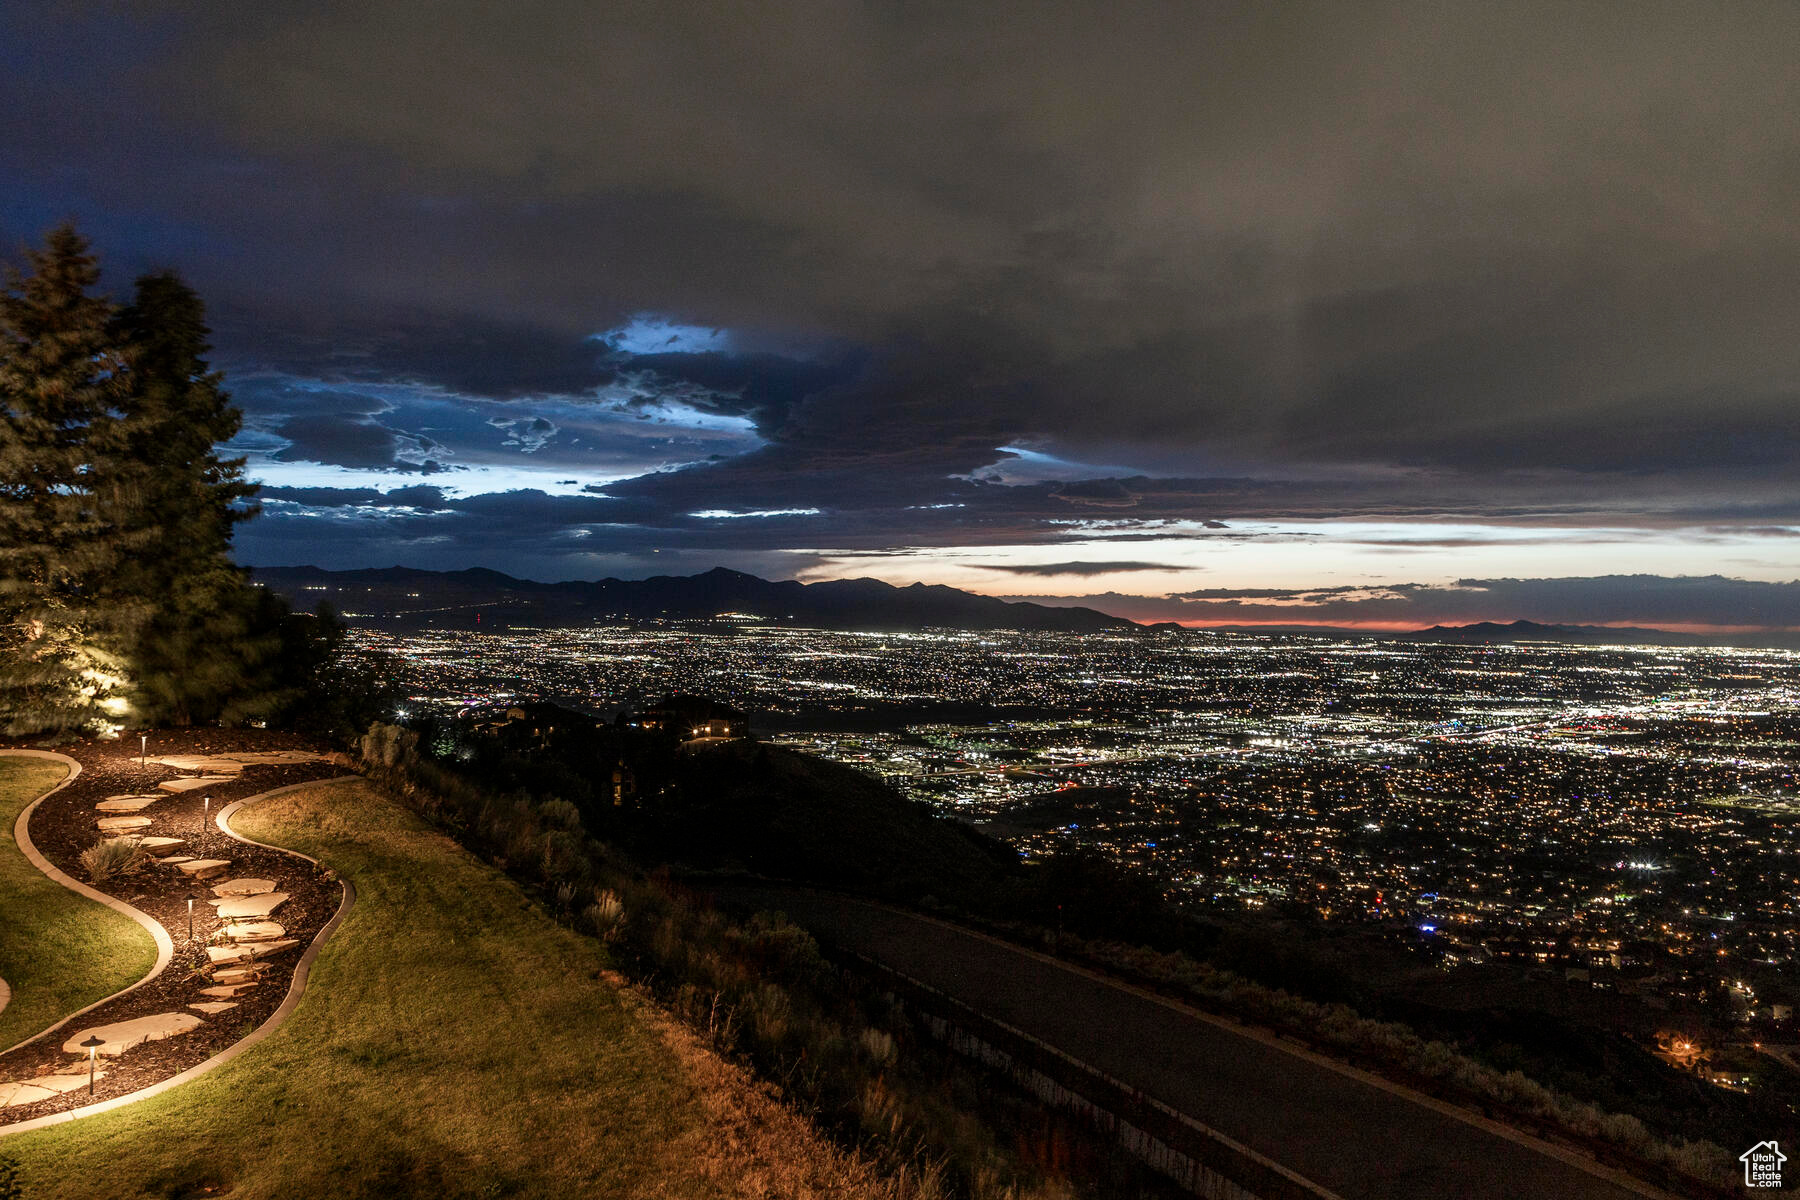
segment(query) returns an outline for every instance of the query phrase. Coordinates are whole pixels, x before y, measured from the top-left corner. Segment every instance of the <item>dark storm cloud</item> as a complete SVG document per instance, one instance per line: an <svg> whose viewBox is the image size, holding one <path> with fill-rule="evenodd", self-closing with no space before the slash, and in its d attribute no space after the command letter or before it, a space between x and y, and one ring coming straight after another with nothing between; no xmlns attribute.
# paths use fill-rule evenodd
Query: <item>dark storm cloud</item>
<svg viewBox="0 0 1800 1200"><path fill-rule="evenodd" d="M1184 571L1194 569L1190 566L1138 561L1077 561L1045 564L975 564L981 569L1031 576L1086 576L1135 571Z"/></svg>
<svg viewBox="0 0 1800 1200"><path fill-rule="evenodd" d="M278 460L315 462L355 468L377 468L402 471L441 469L441 465L427 458L417 462L402 461L402 451L427 452L435 443L428 439L402 434L366 418L337 416L303 416L288 419L276 426L274 432L291 444L273 456Z"/></svg>
<svg viewBox="0 0 1800 1200"><path fill-rule="evenodd" d="M429 485L414 485L383 491L373 488L297 487L266 486L260 489L257 499L266 504L290 505L315 511L342 507L391 507L400 506L427 511L438 511L447 507L443 489Z"/></svg>
<svg viewBox="0 0 1800 1200"><path fill-rule="evenodd" d="M1147 454L1170 443L1242 455L1438 464L1453 468L1774 469L1795 461L1789 384L1800 371L1792 279L1800 248L1781 198L1800 177L1792 77L1785 54L1800 15L1774 4L1705 11L1679 6L1129 8L1065 5L983 14L805 4L756 13L646 5L451 5L423 22L411 4L310 6L303 21L278 9L193 24L171 47L170 70L191 83L160 114L247 156L224 227L306 229L304 266L269 248L259 258L362 309L434 296L454 331L394 354L485 393L586 384L591 363L576 337L646 307L729 326L839 338L943 363L946 340L971 338L978 353L955 352L986 401L973 413L953 386L910 406L909 432L943 442L1039 434L1086 453ZM836 448L878 449L856 433L892 394L875 384L796 421L795 444L829 422ZM162 178L153 189L167 202L224 185ZM1705 434L1721 403L1739 436ZM750 404L792 407L805 385ZM232 291L265 293L239 270Z"/></svg>
<svg viewBox="0 0 1800 1200"><path fill-rule="evenodd" d="M863 365L863 355L840 352L823 361L790 358L766 353L742 355L708 352L651 354L621 356L612 364L614 373L609 380L647 381L652 395L674 390L670 384L693 384L691 403L701 411L752 418L764 432L780 432L790 410L808 397L852 381Z"/></svg>
<svg viewBox="0 0 1800 1200"><path fill-rule="evenodd" d="M281 8L16 6L16 52L0 72L0 235L18 240L68 212L82 217L121 272L173 262L207 294L237 395L279 458L396 473L522 457L558 477L602 479L615 519L497 489L482 519L518 537L606 539L646 549L920 546L1071 539L1090 516L1157 522L1293 517L1666 525L1800 522L1791 481L1800 465L1800 233L1789 203L1800 181L1800 98L1791 64L1800 10L1785 4L1015 6L444 4L380 1ZM755 435L621 449L620 425L582 421L579 405L606 402L656 423L671 404L754 426ZM642 312L721 333L703 352L596 341ZM498 552L472 513L433 513L435 545ZM694 522L690 512L821 508L819 519ZM430 404L377 390L403 385L442 391Z"/></svg>
<svg viewBox="0 0 1800 1200"><path fill-rule="evenodd" d="M504 400L537 395L586 393L610 380L615 372L605 364L606 349L572 333L478 315L421 311L418 296L403 308L319 311L293 307L298 297L266 301L280 318L272 322L270 310L229 305L213 315L217 336L229 356L241 356L256 368L292 378L316 377L349 383L402 381L429 385L466 396Z"/></svg>

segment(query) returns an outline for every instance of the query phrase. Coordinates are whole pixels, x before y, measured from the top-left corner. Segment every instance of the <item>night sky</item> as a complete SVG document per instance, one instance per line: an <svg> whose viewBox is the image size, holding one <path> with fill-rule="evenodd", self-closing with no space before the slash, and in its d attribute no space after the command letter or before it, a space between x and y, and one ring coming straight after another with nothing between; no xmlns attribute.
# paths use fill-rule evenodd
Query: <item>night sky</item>
<svg viewBox="0 0 1800 1200"><path fill-rule="evenodd" d="M1075 597L1138 619L1412 626L1485 619L1739 627L1800 626L1800 8L1792 4L567 4L39 5L12 0L0 15L0 240L9 256L67 216L95 241L115 295L142 269L174 266L206 297L265 514L239 532L239 558L256 565L491 567L542 580L688 573L723 564L771 577L922 579L1004 596Z"/></svg>

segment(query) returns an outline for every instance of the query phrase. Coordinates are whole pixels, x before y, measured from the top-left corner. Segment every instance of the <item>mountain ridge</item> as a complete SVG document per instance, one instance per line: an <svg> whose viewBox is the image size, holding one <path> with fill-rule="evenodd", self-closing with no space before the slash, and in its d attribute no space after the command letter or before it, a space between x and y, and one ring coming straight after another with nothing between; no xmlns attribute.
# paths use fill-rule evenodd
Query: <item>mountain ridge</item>
<svg viewBox="0 0 1800 1200"><path fill-rule="evenodd" d="M1483 621L1457 626L1438 625L1411 631L1374 630L1322 625L1249 626L1241 625L1211 627L1220 632L1277 636L1355 637L1372 639L1461 644L1528 641L1580 645L1643 645L1675 648L1706 647L1800 649L1800 634L1782 631L1706 634L1644 627L1540 623L1525 619L1508 622Z"/></svg>
<svg viewBox="0 0 1800 1200"><path fill-rule="evenodd" d="M870 577L816 582L772 581L721 566L692 576L658 575L646 579L544 582L520 579L484 567L442 572L405 567L334 570L305 566L253 568L252 578L304 609L327 598L352 622L378 622L388 627L467 627L512 624L582 624L605 619L713 620L727 614L807 627L901 631L927 628L1010 629L1046 632L1103 632L1138 628L1134 622L1084 607L1059 607L982 596L941 585L913 584L902 588Z"/></svg>
<svg viewBox="0 0 1800 1200"><path fill-rule="evenodd" d="M640 579L529 581L484 566L442 571L400 566L335 570L310 566L252 568L253 578L304 610L327 598L353 623L372 621L391 628L466 627L495 628L506 624L575 625L601 620L706 620L732 613L773 623L843 630L903 631L933 628L1051 632L1174 632L1185 628L1173 622L1136 622L1084 606L1063 607L979 595L941 584L896 585L868 577L804 583L794 580L773 581L721 566L693 575L658 575ZM1530 641L1569 644L1800 649L1800 634L1781 631L1709 634L1638 627L1543 623L1523 619L1392 631L1323 625L1215 626L1193 632L1350 638L1460 644Z"/></svg>

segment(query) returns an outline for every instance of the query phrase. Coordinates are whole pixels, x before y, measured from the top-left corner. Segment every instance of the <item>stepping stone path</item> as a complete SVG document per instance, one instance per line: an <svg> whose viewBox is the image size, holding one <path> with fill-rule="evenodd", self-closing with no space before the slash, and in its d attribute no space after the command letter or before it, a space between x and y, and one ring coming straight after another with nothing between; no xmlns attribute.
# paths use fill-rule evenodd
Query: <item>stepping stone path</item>
<svg viewBox="0 0 1800 1200"><path fill-rule="evenodd" d="M98 1055L105 1057L118 1057L131 1048L147 1041L161 1040L190 1032L204 1023L198 1018L186 1013L163 1013L81 1030L70 1036L61 1047L65 1053L87 1055L81 1043L91 1037L99 1037L103 1043L97 1050Z"/></svg>
<svg viewBox="0 0 1800 1200"><path fill-rule="evenodd" d="M0 1107L20 1106L34 1103L86 1087L90 1079L85 1064L78 1073L71 1071L39 1076L26 1080L0 1084ZM106 1077L107 1071L96 1069L93 1078L97 1080Z"/></svg>
<svg viewBox="0 0 1800 1200"><path fill-rule="evenodd" d="M258 985L262 974L274 968L262 958L299 946L299 940L285 938L285 927L266 918L290 898L269 879L233 878L212 886L218 915L229 923L219 935L225 944L207 947L209 985L199 993L212 999L187 1004L193 1012L214 1016L239 1006L237 997ZM113 835L129 835L153 825L152 818L134 815L169 795L230 782L249 765L323 762L326 756L304 751L281 751L233 756L177 755L149 760L163 766L205 774L162 782L155 792L112 794L96 804L98 829ZM81 1042L99 1036L98 1057L116 1058L144 1042L182 1036L205 1023L190 1012L171 1012L82 1029L65 1040L63 1051L86 1058ZM0 1083L0 1108L33 1104L80 1089L89 1083L88 1063L31 1079ZM208 881L226 873L231 861L173 853L187 844L182 837L137 837L137 844L189 878ZM108 1072L98 1069L92 1078L105 1078Z"/></svg>
<svg viewBox="0 0 1800 1200"><path fill-rule="evenodd" d="M210 888L216 897L237 897L258 895L274 891L275 883L270 880L254 878L236 878L214 886Z"/></svg>
<svg viewBox="0 0 1800 1200"><path fill-rule="evenodd" d="M216 905L218 916L228 921L261 920L270 917L277 908L289 898L288 894L275 892L259 895L211 901Z"/></svg>
<svg viewBox="0 0 1800 1200"><path fill-rule="evenodd" d="M147 807L162 797L144 798L121 797L104 800L94 805L97 811L109 813L135 813Z"/></svg>
<svg viewBox="0 0 1800 1200"><path fill-rule="evenodd" d="M229 776L205 776L196 778L184 778L166 781L158 785L159 790L170 793L179 793L206 787L210 787L233 782L233 778Z"/></svg>

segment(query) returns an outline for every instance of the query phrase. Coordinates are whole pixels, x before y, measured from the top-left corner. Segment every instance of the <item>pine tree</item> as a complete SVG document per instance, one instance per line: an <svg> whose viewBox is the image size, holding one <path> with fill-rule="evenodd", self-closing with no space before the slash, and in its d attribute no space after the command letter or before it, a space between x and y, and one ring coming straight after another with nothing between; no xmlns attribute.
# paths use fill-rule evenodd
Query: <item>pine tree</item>
<svg viewBox="0 0 1800 1200"><path fill-rule="evenodd" d="M279 628L286 613L273 611L229 556L233 527L256 511L245 504L258 489L243 476L244 459L221 459L216 447L236 434L242 418L204 358L209 350L203 304L192 289L171 272L140 277L133 303L120 311L112 325L128 366L127 391L118 440L125 464L117 494L119 526L132 550L121 586L147 601L149 617L135 632L129 655L135 686L132 703L138 720L149 724L239 721L261 715L278 705L280 684L272 677L284 648Z"/></svg>
<svg viewBox="0 0 1800 1200"><path fill-rule="evenodd" d="M95 728L125 720L141 724L235 723L335 711L343 631L334 621L295 614L232 562L230 546L234 526L255 513L242 459L223 459L216 448L237 433L242 418L206 361L209 335L200 298L173 273L140 277L132 304L120 310L91 293L99 274L84 240L65 225L29 256L30 274L9 273L0 302L0 735Z"/></svg>
<svg viewBox="0 0 1800 1200"><path fill-rule="evenodd" d="M98 269L83 239L67 225L52 231L43 250L29 253L30 275L9 271L0 298L0 730L13 735L90 726L125 710L125 645L143 610L116 589L116 571L123 549L106 520L104 497L117 488L113 472L123 365L108 329L112 306L89 291L98 283Z"/></svg>

